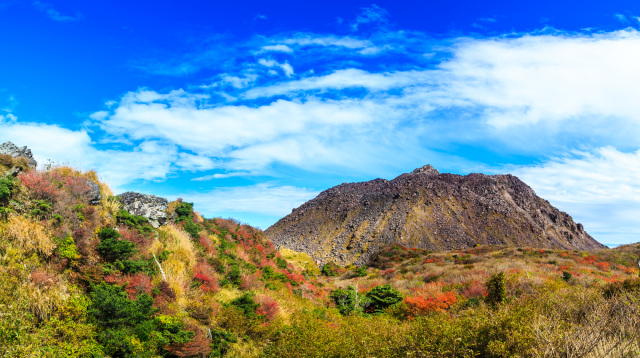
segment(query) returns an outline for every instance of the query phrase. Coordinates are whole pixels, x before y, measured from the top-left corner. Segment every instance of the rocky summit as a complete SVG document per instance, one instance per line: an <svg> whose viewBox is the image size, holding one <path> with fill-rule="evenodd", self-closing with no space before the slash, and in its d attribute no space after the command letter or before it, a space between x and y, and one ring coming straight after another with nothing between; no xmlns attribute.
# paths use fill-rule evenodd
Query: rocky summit
<svg viewBox="0 0 640 358"><path fill-rule="evenodd" d="M168 208L168 203L167 199L152 195L133 192L126 192L117 196L123 205L123 209L134 215L138 215L147 218L153 227L157 228L165 224L168 219L166 212Z"/></svg>
<svg viewBox="0 0 640 358"><path fill-rule="evenodd" d="M30 166L34 168L37 166L37 162L33 157L31 150L26 147L27 146L21 147L17 146L11 142L5 142L0 145L0 155L9 155L14 158L20 157L24 157L27 161Z"/></svg>
<svg viewBox="0 0 640 358"><path fill-rule="evenodd" d="M266 236L278 246L309 254L319 263L335 262L341 264L353 263L359 265L368 263L383 246L396 243L405 246L439 251L473 246L477 244L490 244L522 247L587 250L605 247L590 236L579 223L575 223L569 215L553 207L548 201L538 197L528 185L512 175L497 175L471 174L464 176L438 172L433 166L428 165L391 180L377 179L367 182L342 184L324 191L266 230Z"/></svg>

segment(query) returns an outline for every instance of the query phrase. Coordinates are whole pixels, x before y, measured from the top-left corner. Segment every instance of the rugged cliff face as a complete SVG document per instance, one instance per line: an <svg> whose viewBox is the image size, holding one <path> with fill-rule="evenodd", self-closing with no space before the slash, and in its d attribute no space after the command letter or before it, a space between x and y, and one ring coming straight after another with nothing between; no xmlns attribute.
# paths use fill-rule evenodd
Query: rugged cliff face
<svg viewBox="0 0 640 358"><path fill-rule="evenodd" d="M441 174L431 166L425 166L391 180L377 179L368 182L344 184L326 190L266 230L267 238L279 246L308 253L320 263L328 262L366 264L380 248L391 243L437 251L467 247L477 244L493 244L528 247L589 250L604 247L585 232L582 225L574 222L568 214L558 210L547 201L537 196L531 188L515 176L474 174L465 175Z"/></svg>

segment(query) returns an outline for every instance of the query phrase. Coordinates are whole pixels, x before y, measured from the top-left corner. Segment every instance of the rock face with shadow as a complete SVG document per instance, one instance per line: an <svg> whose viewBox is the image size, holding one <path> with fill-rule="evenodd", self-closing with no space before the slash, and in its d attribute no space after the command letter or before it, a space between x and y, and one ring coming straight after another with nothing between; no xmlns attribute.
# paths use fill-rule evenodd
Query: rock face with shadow
<svg viewBox="0 0 640 358"><path fill-rule="evenodd" d="M366 264L384 245L395 244L438 251L470 247L476 244L492 244L522 247L587 250L605 247L590 236L579 223L575 223L569 215L553 207L548 201L538 197L530 187L515 176L474 174L464 175L442 174L428 165L390 180L378 179L366 182L342 184L324 191L266 230L266 236L277 246L308 253L320 264L333 261L339 264Z"/></svg>
<svg viewBox="0 0 640 358"><path fill-rule="evenodd" d="M166 212L168 208L168 203L167 199L151 195L134 192L126 192L117 196L123 205L123 209L134 215L143 216L148 219L151 224L154 228L158 228L166 223L168 219Z"/></svg>

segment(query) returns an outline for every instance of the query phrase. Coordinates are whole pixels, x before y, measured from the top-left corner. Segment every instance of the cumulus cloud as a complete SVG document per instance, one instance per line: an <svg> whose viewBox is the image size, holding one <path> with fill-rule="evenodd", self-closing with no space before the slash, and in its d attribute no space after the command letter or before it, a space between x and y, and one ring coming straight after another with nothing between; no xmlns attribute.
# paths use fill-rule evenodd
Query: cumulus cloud
<svg viewBox="0 0 640 358"><path fill-rule="evenodd" d="M640 150L633 152L622 152L612 147L604 147L590 152L577 152L573 155L554 159L535 166L515 168L512 172L533 187L537 194L549 200L563 210L567 211L578 221L585 223L586 230L602 243L621 243L636 242L640 240L640 230L635 223L640 215Z"/></svg>

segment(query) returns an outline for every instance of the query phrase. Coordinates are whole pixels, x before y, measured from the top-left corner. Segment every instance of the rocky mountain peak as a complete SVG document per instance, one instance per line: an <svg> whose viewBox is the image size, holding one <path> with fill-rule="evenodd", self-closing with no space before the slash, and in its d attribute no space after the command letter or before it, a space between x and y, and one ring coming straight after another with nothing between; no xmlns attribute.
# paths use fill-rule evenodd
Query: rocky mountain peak
<svg viewBox="0 0 640 358"><path fill-rule="evenodd" d="M0 144L0 154L5 155L9 155L14 158L19 157L24 157L28 162L30 166L35 168L37 165L37 161L33 157L31 150L25 146L21 147L16 146L13 142L8 141Z"/></svg>
<svg viewBox="0 0 640 358"><path fill-rule="evenodd" d="M416 174L436 175L440 174L438 170L436 169L431 165L425 165L425 166L416 169L411 173Z"/></svg>
<svg viewBox="0 0 640 358"><path fill-rule="evenodd" d="M568 214L559 210L540 197L524 182L512 175L487 175L475 173L464 176L446 173L441 174L429 164L408 174L403 174L390 181L379 179L366 182L343 184L324 191L267 229L264 234L277 245L307 253L321 263L332 261L341 264L366 264L384 245L393 244L439 251L469 247L479 244L489 244L522 247L589 250L604 247L585 232L582 225L574 222Z"/></svg>

